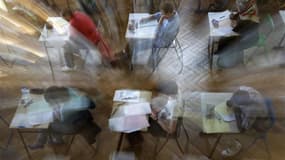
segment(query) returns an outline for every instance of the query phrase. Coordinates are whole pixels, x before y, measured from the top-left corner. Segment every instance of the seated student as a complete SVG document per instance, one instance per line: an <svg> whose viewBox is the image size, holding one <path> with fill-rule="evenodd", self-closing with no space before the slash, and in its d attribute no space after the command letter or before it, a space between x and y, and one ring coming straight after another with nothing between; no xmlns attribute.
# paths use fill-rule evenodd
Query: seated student
<svg viewBox="0 0 285 160"><path fill-rule="evenodd" d="M239 36L234 37L229 39L224 39L225 43L221 42L219 46L218 53L219 55L217 63L218 67L223 68L230 68L242 63L243 63L243 51L253 46L257 43L259 37L258 30L258 26L259 21L257 7L255 1L256 0L237 0L237 5L238 11L236 14L232 14L231 13L230 18L232 21L233 31L239 33Z"/></svg>
<svg viewBox="0 0 285 160"><path fill-rule="evenodd" d="M258 132L261 131L265 131L269 126L268 111L266 106L264 97L256 90L254 88L246 86L241 86L238 90L234 92L231 98L227 102L227 107L232 108L235 114L237 125L241 133L242 132L243 132L250 129L254 129ZM227 139L227 143L230 143L229 147L225 149L221 152L224 157L232 157L237 154L239 153L242 148L242 144L236 139L229 138Z"/></svg>
<svg viewBox="0 0 285 160"><path fill-rule="evenodd" d="M64 47L64 55L67 66L67 70L72 68L74 67L73 60L73 53L77 51L79 47L88 48L87 44L83 41L86 39L93 45L97 47L104 61L112 62L114 59L114 55L111 50L109 45L106 42L97 29L96 25L93 23L92 19L85 14L79 11L72 12L72 11L67 9L63 11L62 15L65 19L69 21L71 27L70 28L70 35L71 43L67 43Z"/></svg>
<svg viewBox="0 0 285 160"><path fill-rule="evenodd" d="M48 135L51 134L51 138L50 142L52 143L59 144L63 143L62 134L71 134L80 133L87 141L90 144L94 143L96 135L101 131L100 127L96 125L93 121L92 116L88 109L96 108L94 102L88 98L82 93L75 89L71 88L53 86L46 89L44 93L44 98L47 103L53 108L53 117L54 121L49 125L49 130L44 130L39 134L37 139L35 143L29 146L30 149L36 149L43 148L48 139Z"/></svg>
<svg viewBox="0 0 285 160"><path fill-rule="evenodd" d="M167 47L172 43L178 33L179 30L180 20L178 13L174 10L174 7L172 3L167 2L163 2L160 6L160 12L155 13L148 17L140 19L140 23L142 24L152 20L157 20L158 22L158 27L157 29L155 38L152 43L150 47L154 48ZM144 44L139 44L134 47L140 47ZM153 55L150 57L153 58Z"/></svg>
<svg viewBox="0 0 285 160"><path fill-rule="evenodd" d="M259 129L261 129L260 123L267 121L268 113L264 98L263 97L258 91L251 87L243 86L241 86L237 91L236 90L230 100L227 101L227 106L233 109L234 110L237 121L238 128L239 128L241 132L252 128Z"/></svg>
<svg viewBox="0 0 285 160"><path fill-rule="evenodd" d="M158 22L158 26L155 39L154 38L153 46L157 48L162 47L166 47L171 44L177 34L179 30L180 20L178 13L174 10L174 7L172 3L165 2L160 5L160 9L161 11L154 14L146 18L141 19L140 22L141 23L147 23L147 21L153 20L157 20Z"/></svg>

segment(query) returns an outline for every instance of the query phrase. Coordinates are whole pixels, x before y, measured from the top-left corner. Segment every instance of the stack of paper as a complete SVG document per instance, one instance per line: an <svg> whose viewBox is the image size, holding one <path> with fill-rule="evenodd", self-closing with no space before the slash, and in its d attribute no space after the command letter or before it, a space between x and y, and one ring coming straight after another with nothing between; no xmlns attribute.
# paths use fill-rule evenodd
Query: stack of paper
<svg viewBox="0 0 285 160"><path fill-rule="evenodd" d="M121 132L129 133L140 130L149 126L149 124L146 116L144 115L138 115L136 116L130 116L114 117L110 119L109 120L109 125L110 129L114 131Z"/></svg>
<svg viewBox="0 0 285 160"><path fill-rule="evenodd" d="M128 133L140 130L148 127L149 125L146 115L151 113L151 109L150 104L148 100L151 96L151 92L142 91L130 90L117 90L115 93L114 97L114 101L117 101L113 107L113 110L111 118L109 120L109 126L111 130L119 132L123 132Z"/></svg>

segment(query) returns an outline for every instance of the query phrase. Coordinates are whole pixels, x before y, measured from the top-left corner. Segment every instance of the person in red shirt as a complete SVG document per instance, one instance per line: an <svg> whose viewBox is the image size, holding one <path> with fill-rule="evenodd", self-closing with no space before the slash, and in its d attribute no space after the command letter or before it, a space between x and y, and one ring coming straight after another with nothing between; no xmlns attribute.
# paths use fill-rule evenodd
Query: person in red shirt
<svg viewBox="0 0 285 160"><path fill-rule="evenodd" d="M77 46L85 48L86 44L84 44L84 40L82 43L82 37L86 38L92 44L98 48L103 59L104 60L110 62L114 61L114 56L109 46L105 40L103 38L91 18L85 14L79 11L72 12L71 10L64 10L62 14L62 15L65 19L69 21L71 27L70 32L70 38L72 42L73 43L67 43L67 47L64 47L65 51L64 55L66 62L67 67L69 68L73 68L74 64L73 63L73 56L71 52L74 52L74 49L78 50Z"/></svg>

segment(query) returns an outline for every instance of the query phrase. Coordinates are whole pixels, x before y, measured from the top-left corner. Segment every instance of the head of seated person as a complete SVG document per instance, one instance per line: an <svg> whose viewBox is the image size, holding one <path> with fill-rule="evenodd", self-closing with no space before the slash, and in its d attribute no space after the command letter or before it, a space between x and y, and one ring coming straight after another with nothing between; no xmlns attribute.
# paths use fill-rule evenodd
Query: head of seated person
<svg viewBox="0 0 285 160"><path fill-rule="evenodd" d="M68 21L70 21L73 15L73 11L69 9L65 9L61 12L61 16Z"/></svg>
<svg viewBox="0 0 285 160"><path fill-rule="evenodd" d="M163 2L165 3L161 3L160 7L160 11L162 15L163 16L167 19L168 19L175 14L174 9L174 8L173 4L168 2Z"/></svg>
<svg viewBox="0 0 285 160"><path fill-rule="evenodd" d="M158 93L170 96L173 95L177 95L178 91L178 87L176 82L171 80L164 80L159 82L158 83L156 89Z"/></svg>
<svg viewBox="0 0 285 160"><path fill-rule="evenodd" d="M69 88L56 86L52 86L48 88L47 88L44 93L44 98L46 101L47 102L51 105L56 105L54 104L60 103L67 102L70 98L69 92L68 89Z"/></svg>
<svg viewBox="0 0 285 160"><path fill-rule="evenodd" d="M233 95L230 100L227 101L227 106L233 108L235 108L239 106L240 105L249 105L253 102L250 99L249 93L247 91L239 90L237 91L236 91Z"/></svg>

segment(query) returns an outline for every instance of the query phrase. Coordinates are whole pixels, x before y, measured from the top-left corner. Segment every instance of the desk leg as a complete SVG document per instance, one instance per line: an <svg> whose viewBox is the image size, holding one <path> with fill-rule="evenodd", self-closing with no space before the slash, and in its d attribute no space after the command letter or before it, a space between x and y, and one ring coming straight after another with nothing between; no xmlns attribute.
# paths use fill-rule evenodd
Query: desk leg
<svg viewBox="0 0 285 160"><path fill-rule="evenodd" d="M278 49L282 49L283 48L282 43L284 41L285 37L285 33L284 33L281 39L278 44L279 45L273 48Z"/></svg>
<svg viewBox="0 0 285 160"><path fill-rule="evenodd" d="M214 41L212 37L209 37L208 44L208 52L209 66L210 70L212 70L213 60L214 46Z"/></svg>
<svg viewBox="0 0 285 160"><path fill-rule="evenodd" d="M17 131L20 137L25 149L29 159L32 160L32 158L26 144L22 134L20 130L19 132L18 128Z"/></svg>
<svg viewBox="0 0 285 160"><path fill-rule="evenodd" d="M9 123L0 115L0 118L4 124L8 127L9 127Z"/></svg>
<svg viewBox="0 0 285 160"><path fill-rule="evenodd" d="M51 60L49 54L48 50L46 46L46 42L44 42L44 45L45 51L47 55L50 69L52 74L52 78L53 82L55 82L55 78L54 71L53 69Z"/></svg>
<svg viewBox="0 0 285 160"><path fill-rule="evenodd" d="M123 140L124 136L124 133L121 133L120 136L119 140L116 151L119 152L120 151Z"/></svg>
<svg viewBox="0 0 285 160"><path fill-rule="evenodd" d="M197 12L201 11L201 0L197 0L199 1L196 3L198 3L196 11Z"/></svg>
<svg viewBox="0 0 285 160"><path fill-rule="evenodd" d="M219 144L221 137L222 139L223 134L219 134L217 139L214 144L213 149L212 147L211 151L209 155L209 158L212 159L212 157L215 151L218 144Z"/></svg>

